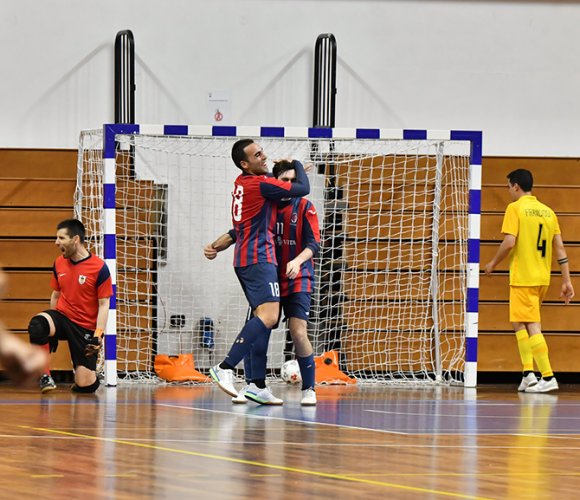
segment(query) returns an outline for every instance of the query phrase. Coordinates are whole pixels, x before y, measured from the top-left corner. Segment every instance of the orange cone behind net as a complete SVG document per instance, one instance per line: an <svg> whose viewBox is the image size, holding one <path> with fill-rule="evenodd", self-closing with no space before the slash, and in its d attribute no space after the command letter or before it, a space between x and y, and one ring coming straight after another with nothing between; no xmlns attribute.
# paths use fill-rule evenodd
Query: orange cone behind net
<svg viewBox="0 0 580 500"><path fill-rule="evenodd" d="M167 381L183 381L210 382L209 378L195 369L193 354L181 354L175 356L162 354L155 357L154 366L155 371L159 377Z"/></svg>
<svg viewBox="0 0 580 500"><path fill-rule="evenodd" d="M338 360L338 355L336 351L328 351L319 356L315 357L315 376L316 384L338 385L355 384L357 383L356 379L349 377L339 369Z"/></svg>

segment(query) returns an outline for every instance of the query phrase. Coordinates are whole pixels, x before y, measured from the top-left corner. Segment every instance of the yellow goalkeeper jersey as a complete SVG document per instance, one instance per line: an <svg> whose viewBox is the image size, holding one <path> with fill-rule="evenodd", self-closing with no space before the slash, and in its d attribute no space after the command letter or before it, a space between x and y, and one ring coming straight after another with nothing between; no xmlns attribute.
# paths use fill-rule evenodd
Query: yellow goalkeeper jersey
<svg viewBox="0 0 580 500"><path fill-rule="evenodd" d="M560 229L556 215L548 206L538 201L535 196L525 195L507 206L502 225L502 233L516 236L516 244L510 255L510 286L547 286L550 282L550 276L552 256L552 241L555 234L560 234Z"/></svg>

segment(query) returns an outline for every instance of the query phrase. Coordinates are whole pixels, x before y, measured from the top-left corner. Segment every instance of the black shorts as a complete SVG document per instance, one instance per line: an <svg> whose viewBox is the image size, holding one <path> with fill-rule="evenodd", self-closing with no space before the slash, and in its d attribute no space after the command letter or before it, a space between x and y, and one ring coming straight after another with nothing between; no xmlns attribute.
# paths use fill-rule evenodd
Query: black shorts
<svg viewBox="0 0 580 500"><path fill-rule="evenodd" d="M43 311L51 317L55 325L56 330L55 337L59 340L67 340L74 369L79 365L83 366L92 371L96 371L97 357L97 353L87 357L85 354L86 349L94 335L94 331L82 327L72 321L58 311L52 309Z"/></svg>

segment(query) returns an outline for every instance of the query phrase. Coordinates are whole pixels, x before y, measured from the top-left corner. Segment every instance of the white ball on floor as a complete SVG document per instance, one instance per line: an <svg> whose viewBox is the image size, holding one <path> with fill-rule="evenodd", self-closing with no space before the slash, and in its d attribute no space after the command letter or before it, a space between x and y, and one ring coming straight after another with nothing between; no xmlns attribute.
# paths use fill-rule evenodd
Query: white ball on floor
<svg viewBox="0 0 580 500"><path fill-rule="evenodd" d="M296 360L291 360L284 363L281 368L281 377L284 382L292 384L297 384L302 382L299 365Z"/></svg>

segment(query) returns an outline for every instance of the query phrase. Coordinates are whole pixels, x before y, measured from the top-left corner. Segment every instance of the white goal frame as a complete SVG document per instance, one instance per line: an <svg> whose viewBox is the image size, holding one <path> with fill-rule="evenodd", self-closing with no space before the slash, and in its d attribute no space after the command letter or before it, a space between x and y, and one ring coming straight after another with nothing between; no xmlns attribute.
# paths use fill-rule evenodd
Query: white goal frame
<svg viewBox="0 0 580 500"><path fill-rule="evenodd" d="M469 199L467 239L467 259L464 321L465 325L464 366L463 378L465 387L476 387L477 381L478 315L481 199L482 133L478 131L463 131L363 129L287 127L207 126L116 124L105 124L103 128L103 140L102 159L103 163L102 210L103 245L102 255L111 272L114 294L110 302L110 311L105 334L104 351L104 373L106 386L117 385L117 316L116 287L117 283L116 194L116 152L118 148L117 137L121 135L151 135L221 137L280 138L321 139L428 140L466 141L469 145ZM79 169L83 160L79 153ZM216 228L216 236L222 228Z"/></svg>

